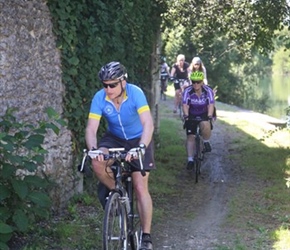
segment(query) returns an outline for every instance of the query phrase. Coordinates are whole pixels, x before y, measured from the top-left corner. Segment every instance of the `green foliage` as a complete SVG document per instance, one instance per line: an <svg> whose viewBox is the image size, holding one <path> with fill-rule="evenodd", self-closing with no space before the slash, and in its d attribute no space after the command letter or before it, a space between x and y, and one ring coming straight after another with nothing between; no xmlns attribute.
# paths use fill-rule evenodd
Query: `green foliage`
<svg viewBox="0 0 290 250"><path fill-rule="evenodd" d="M102 88L101 84L98 79L98 72L102 65L114 60L119 61L125 65L128 71L130 82L136 82L142 87L146 89L150 89L151 69L151 56L154 45L156 42L161 20L161 14L165 9L164 1L141 0L133 1L129 0L119 1L83 0L65 0L61 1L55 0L48 0L48 5L53 18L53 29L57 39L57 46L61 52L63 77L61 77L66 88L65 99L65 110L64 115L69 121L69 129L73 132L75 140L76 150L78 153L84 146L84 130L86 123L91 100L96 91ZM101 123L101 130L105 128L105 123Z"/></svg>
<svg viewBox="0 0 290 250"><path fill-rule="evenodd" d="M252 94L253 88L249 85L256 85L256 79L265 74L271 72L270 67L272 63L269 54L274 48L274 44L285 45L289 44L289 35L285 31L281 34L276 33L277 30L281 30L283 26L289 26L289 8L285 0L258 1L248 1L244 0L240 1L217 1L213 0L205 1L194 0L189 2L184 0L180 1L171 0L169 3L169 8L163 19L163 27L164 33L162 37L164 44L164 54L168 57L170 63L174 63L176 56L180 53L185 54L187 62L190 62L193 57L197 55L201 58L204 63L207 70L209 84L213 87L218 86L219 90L219 100L228 103L243 106L246 100L254 100L258 97ZM266 99L265 96L261 96L256 104L264 109L263 103ZM275 36L279 36L279 42L272 43ZM288 64L283 60L283 67L279 67L286 69Z"/></svg>
<svg viewBox="0 0 290 250"><path fill-rule="evenodd" d="M13 115L14 109L8 109L0 121L0 248L3 249L7 248L6 244L15 232L22 233L27 232L29 228L39 218L48 218L51 201L46 191L50 184L47 178L37 175L39 169L42 165L44 160L44 155L47 153L42 146L47 129L52 129L57 135L59 131L59 125L64 123L57 115L53 109L49 108L46 111L50 120L49 122L40 121L37 126L29 124L18 122Z"/></svg>
<svg viewBox="0 0 290 250"><path fill-rule="evenodd" d="M275 33L277 37L278 38L274 39L275 48L275 52L273 55L273 72L283 75L289 74L290 60L290 53L288 49L287 51L287 47L289 49L287 42L289 41L290 31L286 29L284 29Z"/></svg>

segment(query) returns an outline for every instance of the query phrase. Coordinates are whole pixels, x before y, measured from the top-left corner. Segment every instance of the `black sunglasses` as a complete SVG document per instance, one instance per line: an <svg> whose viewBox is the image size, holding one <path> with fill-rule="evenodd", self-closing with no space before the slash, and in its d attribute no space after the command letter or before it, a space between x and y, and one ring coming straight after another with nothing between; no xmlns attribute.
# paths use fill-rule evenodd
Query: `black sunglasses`
<svg viewBox="0 0 290 250"><path fill-rule="evenodd" d="M192 84L201 84L203 82L199 81L193 81Z"/></svg>
<svg viewBox="0 0 290 250"><path fill-rule="evenodd" d="M118 85L120 81L117 82L109 84L104 84L106 83L102 82L104 88L109 88L107 87L114 88L118 86L116 85Z"/></svg>

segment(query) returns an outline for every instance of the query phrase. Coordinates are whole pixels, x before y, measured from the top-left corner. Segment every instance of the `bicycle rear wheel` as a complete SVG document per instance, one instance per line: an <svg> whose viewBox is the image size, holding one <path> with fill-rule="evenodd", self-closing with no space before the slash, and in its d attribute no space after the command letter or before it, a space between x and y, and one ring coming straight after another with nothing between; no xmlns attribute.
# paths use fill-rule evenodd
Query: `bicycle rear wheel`
<svg viewBox="0 0 290 250"><path fill-rule="evenodd" d="M110 194L109 199L106 205L105 209L105 213L103 225L103 250L124 250L128 249L128 240L127 223L127 219L126 208L122 205L120 200L121 196L118 192L114 192Z"/></svg>

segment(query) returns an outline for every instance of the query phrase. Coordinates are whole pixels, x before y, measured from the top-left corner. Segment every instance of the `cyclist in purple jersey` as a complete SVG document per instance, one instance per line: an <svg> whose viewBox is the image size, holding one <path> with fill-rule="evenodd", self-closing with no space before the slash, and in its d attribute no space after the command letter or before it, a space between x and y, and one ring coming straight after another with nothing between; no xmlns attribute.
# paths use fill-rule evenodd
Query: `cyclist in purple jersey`
<svg viewBox="0 0 290 250"><path fill-rule="evenodd" d="M187 139L187 143L186 143L188 159L187 169L192 169L194 165L193 160L193 155L195 143L194 135L196 132L198 122L192 121L191 118L195 118L199 117L202 121L200 123L202 137L203 137L205 152L211 152L210 138L211 134L212 127L212 119L215 118L215 109L214 104L215 102L213 90L209 87L205 85L203 81L204 77L203 72L198 71L191 73L190 78L192 85L185 89L183 97L183 109L185 122L183 127L186 129Z"/></svg>
<svg viewBox="0 0 290 250"><path fill-rule="evenodd" d="M207 72L205 67L202 61L199 57L194 57L192 60L192 61L189 68L191 74L192 73L196 71L200 71L204 73L204 79L203 81L205 85L208 85L207 74Z"/></svg>
<svg viewBox="0 0 290 250"><path fill-rule="evenodd" d="M146 175L142 177L139 161L131 160L131 156L127 154L126 161L130 161L133 166L133 174L132 172L133 186L135 191L142 230L142 242L139 250L153 250L151 237L150 233L151 229L153 205L148 186L150 170L155 168L153 153L152 137L154 129L153 121L148 103L142 90L138 87L132 84L127 83L127 72L124 66L118 62L110 62L101 68L99 72L99 78L102 83L103 88L96 93L92 100L85 137L88 150L97 149L108 155L108 148L123 148L127 151L133 148L136 152L136 148L141 151L144 157L143 161L143 165ZM100 182L98 189L99 198L103 206L105 205L105 197L109 191L115 188L115 184L113 172L106 166L111 166L113 161L105 161L102 153L96 159L92 159L92 166L94 171ZM108 129L104 136L99 140L97 135L100 123L102 117L106 119L108 125Z"/></svg>
<svg viewBox="0 0 290 250"><path fill-rule="evenodd" d="M179 54L177 57L177 59L176 63L172 66L171 73L171 78L184 79L188 79L189 67L189 63L187 62L185 62L185 57L183 54ZM175 113L177 112L177 108L180 101L182 90L179 83L176 84L174 84L175 91L174 108L173 112ZM182 87L184 88L188 86L189 85Z"/></svg>

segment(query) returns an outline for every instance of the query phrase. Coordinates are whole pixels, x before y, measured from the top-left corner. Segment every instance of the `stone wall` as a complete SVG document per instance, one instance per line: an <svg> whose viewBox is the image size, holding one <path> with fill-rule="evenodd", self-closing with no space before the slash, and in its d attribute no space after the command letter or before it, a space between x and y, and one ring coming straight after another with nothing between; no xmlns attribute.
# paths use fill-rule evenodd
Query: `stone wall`
<svg viewBox="0 0 290 250"><path fill-rule="evenodd" d="M8 107L16 107L20 110L15 113L19 120L33 123L37 120L47 119L44 110L48 107L53 107L58 113L62 114L63 110L63 95L65 90L61 80L61 68L60 53L57 49L54 35L52 31L52 24L49 10L45 0L0 0L0 111L0 115L3 115ZM52 133L47 134L44 147L49 151L45 163L45 172L56 181L57 187L50 192L54 202L54 207L57 209L61 208L72 195L81 188L81 181L77 178L73 162L71 133L66 128L62 128L61 133L57 136Z"/></svg>

